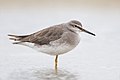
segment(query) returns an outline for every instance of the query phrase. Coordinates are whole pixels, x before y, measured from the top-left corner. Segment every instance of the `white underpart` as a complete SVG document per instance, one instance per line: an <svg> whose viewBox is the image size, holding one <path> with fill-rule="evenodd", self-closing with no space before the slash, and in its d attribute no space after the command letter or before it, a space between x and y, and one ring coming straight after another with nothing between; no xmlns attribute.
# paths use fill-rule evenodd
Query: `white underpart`
<svg viewBox="0 0 120 80"><path fill-rule="evenodd" d="M63 54L73 49L74 47L75 49L75 46L71 46L71 45L65 43L58 45L41 45L43 46L39 45L35 45L34 43L23 42L25 43L21 43L21 45L27 46L36 50L40 52L41 52L51 55L58 55Z"/></svg>
<svg viewBox="0 0 120 80"><path fill-rule="evenodd" d="M73 40L75 40L75 44L73 45L71 45L65 42L61 43L60 44L59 40L53 41L49 43L51 44L47 45L41 45L32 43L26 42L21 43L21 45L27 46L32 48L40 52L41 52L51 55L58 55L66 53L70 51L77 46L80 40L80 39L81 38L77 37ZM79 36L79 35L78 34L78 36Z"/></svg>
<svg viewBox="0 0 120 80"><path fill-rule="evenodd" d="M51 45L44 45L40 48L35 48L39 50L37 51L39 51L52 55L59 55L67 52L73 49L74 47L75 46L71 46L65 43L62 43L64 44L49 46Z"/></svg>

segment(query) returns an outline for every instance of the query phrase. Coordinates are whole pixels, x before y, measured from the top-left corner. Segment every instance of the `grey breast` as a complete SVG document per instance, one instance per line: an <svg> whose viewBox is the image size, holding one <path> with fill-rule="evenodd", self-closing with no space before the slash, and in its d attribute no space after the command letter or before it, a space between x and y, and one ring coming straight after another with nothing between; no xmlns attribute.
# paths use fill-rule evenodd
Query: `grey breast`
<svg viewBox="0 0 120 80"><path fill-rule="evenodd" d="M64 40L67 44L72 45L74 46L78 44L80 40L79 35L75 32L72 31L68 29L66 32L67 33L64 33L63 37L62 35L63 42Z"/></svg>

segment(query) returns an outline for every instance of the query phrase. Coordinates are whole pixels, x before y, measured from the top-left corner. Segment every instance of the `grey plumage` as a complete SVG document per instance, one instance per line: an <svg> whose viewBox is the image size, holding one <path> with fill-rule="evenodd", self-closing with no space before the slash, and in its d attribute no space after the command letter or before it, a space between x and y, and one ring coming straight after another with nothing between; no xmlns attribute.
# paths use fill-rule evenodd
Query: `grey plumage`
<svg viewBox="0 0 120 80"><path fill-rule="evenodd" d="M38 44L40 45L49 44L49 42L56 40L62 37L60 36L62 35L64 31L60 26L63 26L61 25L55 25L57 26L53 26L39 31L29 35L20 36L14 35L7 35L12 37L13 38L8 38L15 41L17 41L13 43L16 44L23 42L28 42Z"/></svg>
<svg viewBox="0 0 120 80"><path fill-rule="evenodd" d="M71 50L75 48L78 44L80 42L80 38L78 34L80 34L77 32L85 32L94 36L96 35L82 28L82 24L79 21L73 20L71 21L70 21L66 23L61 24L52 26L48 28L44 29L29 35L18 36L16 35L8 35L8 36L12 37L8 39L16 41L12 44L22 44L22 45L30 47L39 51L50 55L54 55L56 56L55 61L55 71L57 74L57 63L58 55L66 53ZM34 44L31 44L32 43Z"/></svg>
<svg viewBox="0 0 120 80"><path fill-rule="evenodd" d="M68 33L66 37L71 35L74 35L72 37L76 36L71 33L75 33L78 32L74 29L79 29L80 32L80 30L95 36L96 35L82 28L82 24L78 21L74 20L71 20L70 22L57 25L52 26L48 28L44 29L29 35L18 36L16 35L7 35L11 37L12 38L8 38L15 41L13 44L17 44L25 42L33 43L41 45L47 44L46 45L50 43L52 41L54 41L60 39L62 35L66 32L69 32L70 31L69 35ZM71 41L72 40L68 40L67 42ZM73 43L74 45L74 40ZM71 37L67 37L69 38Z"/></svg>

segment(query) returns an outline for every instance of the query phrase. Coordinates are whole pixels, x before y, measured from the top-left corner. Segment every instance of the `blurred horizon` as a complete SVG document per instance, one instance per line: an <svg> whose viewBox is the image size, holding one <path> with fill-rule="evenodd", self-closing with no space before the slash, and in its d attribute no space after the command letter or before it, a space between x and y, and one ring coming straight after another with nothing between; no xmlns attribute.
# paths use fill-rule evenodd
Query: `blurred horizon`
<svg viewBox="0 0 120 80"><path fill-rule="evenodd" d="M67 8L71 7L75 8L73 7L89 8L91 7L92 8L97 8L95 9L100 8L111 8L111 9L115 8L119 9L120 5L120 0L69 0L71 1L67 0L0 0L0 7L3 8L8 8L6 9L13 8L13 9L20 8L58 8L63 7L61 8L65 7L63 8L67 7Z"/></svg>

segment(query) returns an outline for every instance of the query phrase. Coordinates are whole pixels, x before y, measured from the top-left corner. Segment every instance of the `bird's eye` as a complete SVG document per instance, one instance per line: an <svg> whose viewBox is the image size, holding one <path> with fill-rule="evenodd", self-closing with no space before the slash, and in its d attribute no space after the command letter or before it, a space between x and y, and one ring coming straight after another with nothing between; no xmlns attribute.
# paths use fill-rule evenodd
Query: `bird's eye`
<svg viewBox="0 0 120 80"><path fill-rule="evenodd" d="M77 25L74 25L74 27L77 27Z"/></svg>

